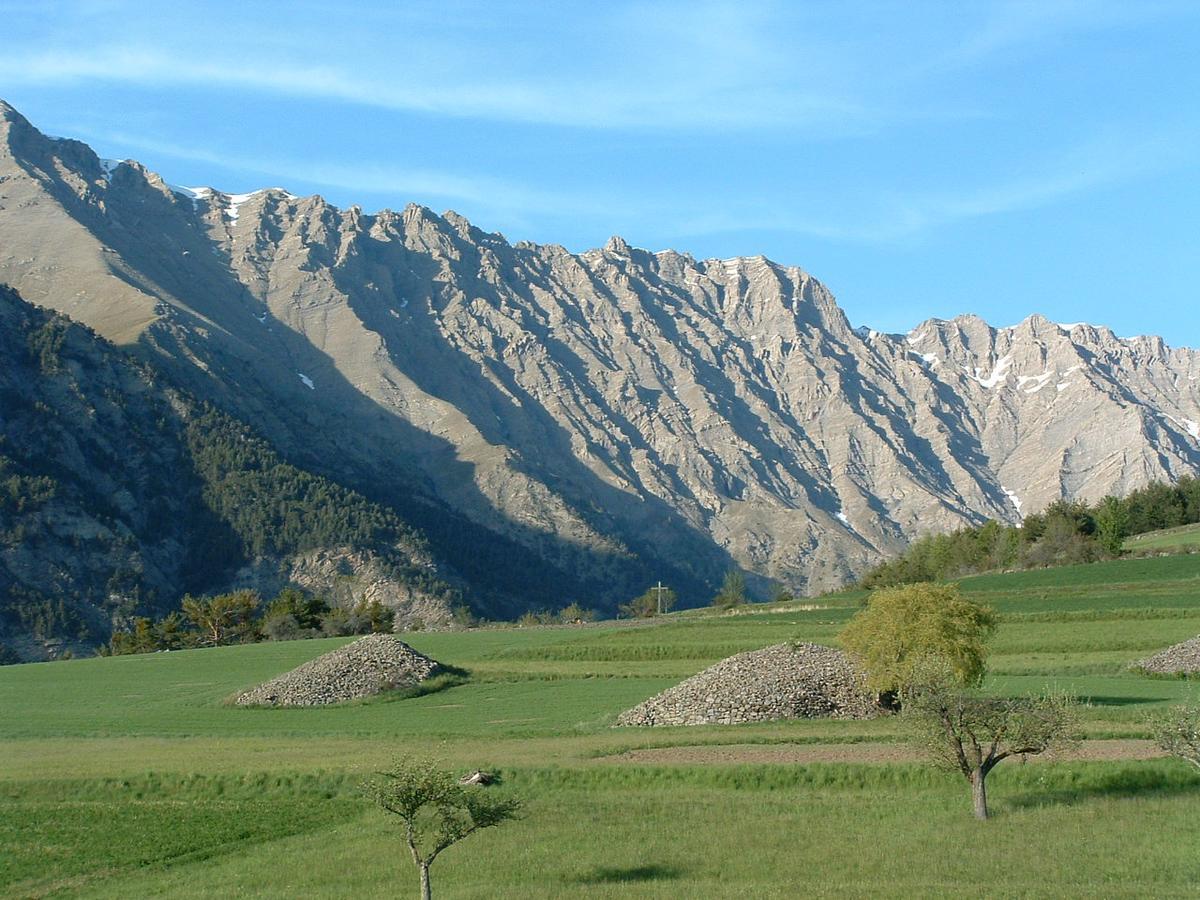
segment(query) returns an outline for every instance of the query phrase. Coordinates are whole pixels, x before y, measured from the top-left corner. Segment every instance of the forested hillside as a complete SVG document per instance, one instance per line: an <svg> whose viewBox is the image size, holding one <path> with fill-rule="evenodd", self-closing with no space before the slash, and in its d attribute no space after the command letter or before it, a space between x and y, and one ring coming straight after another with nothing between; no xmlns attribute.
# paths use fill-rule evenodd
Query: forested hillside
<svg viewBox="0 0 1200 900"><path fill-rule="evenodd" d="M356 493L285 462L250 427L170 387L151 367L130 359L83 326L23 302L13 291L0 287L0 641L28 659L66 648L92 648L133 615L161 614L177 607L181 595L212 593L248 579L285 584L303 554L343 548L355 551L352 560L371 560L373 579L395 582L393 595L436 602L447 609L454 592L439 579L422 537L391 512ZM310 586L321 580L309 570Z"/></svg>

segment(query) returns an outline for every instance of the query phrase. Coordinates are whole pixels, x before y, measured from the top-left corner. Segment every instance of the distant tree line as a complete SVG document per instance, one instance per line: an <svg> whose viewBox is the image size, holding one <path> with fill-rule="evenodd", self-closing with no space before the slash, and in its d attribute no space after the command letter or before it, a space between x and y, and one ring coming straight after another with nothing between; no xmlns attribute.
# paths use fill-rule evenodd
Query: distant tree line
<svg viewBox="0 0 1200 900"><path fill-rule="evenodd" d="M394 612L378 602L361 603L351 609L330 606L322 597L287 586L272 600L265 603L255 590L241 590L209 597L184 596L180 609L159 618L134 617L127 628L116 631L107 645L101 649L101 655L122 655L268 641L389 632L393 630Z"/></svg>
<svg viewBox="0 0 1200 900"><path fill-rule="evenodd" d="M1010 526L991 520L980 526L964 528L948 534L924 536L913 543L904 554L869 571L858 583L868 588L950 579L982 572L1086 563L1121 556L1124 540L1130 536L1200 522L1200 479L1186 475L1173 485L1157 481L1122 498L1109 496L1092 505L1058 499L1043 511L1026 517L1020 526Z"/></svg>

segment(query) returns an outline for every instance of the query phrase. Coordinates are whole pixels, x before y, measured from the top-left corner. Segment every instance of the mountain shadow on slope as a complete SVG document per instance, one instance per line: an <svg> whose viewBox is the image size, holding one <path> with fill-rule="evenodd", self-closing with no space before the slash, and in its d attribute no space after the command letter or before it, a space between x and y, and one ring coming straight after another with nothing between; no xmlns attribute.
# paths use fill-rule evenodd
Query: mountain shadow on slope
<svg viewBox="0 0 1200 900"><path fill-rule="evenodd" d="M249 567L282 583L316 552L346 547L371 560L372 578L398 584L399 596L447 610L457 594L438 575L424 538L391 511L342 486L287 463L248 426L170 386L154 368L132 360L85 327L24 302L14 291L0 286L0 640L27 658L38 658L57 649L93 647L130 616L160 614L174 608L180 595L228 589Z"/></svg>

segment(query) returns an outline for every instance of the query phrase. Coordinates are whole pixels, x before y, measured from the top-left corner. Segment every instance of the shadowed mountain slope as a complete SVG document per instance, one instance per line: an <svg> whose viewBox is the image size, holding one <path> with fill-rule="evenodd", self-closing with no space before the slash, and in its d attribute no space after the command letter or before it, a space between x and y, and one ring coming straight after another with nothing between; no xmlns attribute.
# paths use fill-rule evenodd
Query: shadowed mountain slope
<svg viewBox="0 0 1200 900"><path fill-rule="evenodd" d="M136 362L81 325L23 302L11 289L0 287L0 590L0 642L34 659L60 648L91 650L132 615L156 615L176 608L183 592L212 593L253 586L269 596L290 582L350 605L376 600L395 609L402 622L413 617L430 623L447 618L455 593L440 580L423 538L388 510L348 490L285 462L246 425L174 388L153 367Z"/></svg>

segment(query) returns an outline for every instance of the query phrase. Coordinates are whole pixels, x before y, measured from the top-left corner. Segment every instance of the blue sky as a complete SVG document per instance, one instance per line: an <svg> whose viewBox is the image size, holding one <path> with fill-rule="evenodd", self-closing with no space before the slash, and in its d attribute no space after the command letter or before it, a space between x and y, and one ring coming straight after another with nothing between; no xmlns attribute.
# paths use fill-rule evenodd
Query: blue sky
<svg viewBox="0 0 1200 900"><path fill-rule="evenodd" d="M0 0L5 52L0 59L0 93L45 132L85 139L104 156L138 158L172 182L240 192L274 184L372 210L415 202L458 211L488 230L583 251L619 233L636 246L685 250L701 258L756 254L803 267L831 287L855 324L904 332L924 318L974 312L1001 326L1038 311L1055 320L1108 323L1120 334L1159 333L1175 346L1200 343L1200 2L1049 0L1030 2L593 3L441 2L8 2Z"/></svg>

